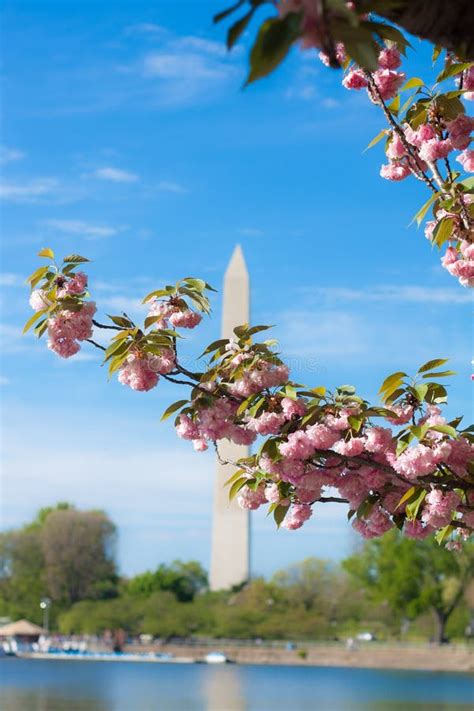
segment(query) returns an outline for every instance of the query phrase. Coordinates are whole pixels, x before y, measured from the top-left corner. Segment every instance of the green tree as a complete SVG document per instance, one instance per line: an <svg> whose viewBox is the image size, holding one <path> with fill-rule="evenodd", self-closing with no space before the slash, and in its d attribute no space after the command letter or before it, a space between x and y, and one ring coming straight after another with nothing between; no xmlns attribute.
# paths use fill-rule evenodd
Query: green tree
<svg viewBox="0 0 474 711"><path fill-rule="evenodd" d="M57 612L82 599L98 599L116 595L118 581L114 556L115 527L103 512L91 511L85 512L76 510L69 504L61 503L54 507L42 508L33 521L21 528L0 534L0 612L14 618L25 617L40 624L41 618L39 603L41 597L48 596L55 602L52 607L53 621Z"/></svg>
<svg viewBox="0 0 474 711"><path fill-rule="evenodd" d="M432 611L437 624L436 638L439 643L446 641L446 626L453 612L459 607L472 580L474 572L474 546L466 543L464 549L458 552L449 551L438 545L433 539L417 540L405 538L393 531L381 538L368 541L359 552L345 560L343 565L358 585L364 588L372 601L379 604L388 604L399 622L404 618L413 619L425 612Z"/></svg>
<svg viewBox="0 0 474 711"><path fill-rule="evenodd" d="M171 565L161 564L154 572L150 571L137 575L128 582L126 589L132 595L147 596L159 591L171 591L180 602L188 602L193 600L195 596L205 590L208 584L207 573L197 561L182 562L176 559Z"/></svg>

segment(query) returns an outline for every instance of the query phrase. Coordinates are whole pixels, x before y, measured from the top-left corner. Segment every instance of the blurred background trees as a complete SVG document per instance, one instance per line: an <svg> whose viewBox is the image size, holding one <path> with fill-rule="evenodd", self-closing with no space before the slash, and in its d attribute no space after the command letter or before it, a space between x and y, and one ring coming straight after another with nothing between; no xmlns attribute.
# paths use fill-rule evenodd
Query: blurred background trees
<svg viewBox="0 0 474 711"><path fill-rule="evenodd" d="M0 534L0 615L16 619L23 617L42 624L42 614L39 604L43 597L51 598L51 629L67 634L77 633L102 634L106 631L122 629L129 635L144 633L162 638L199 636L249 639L338 640L369 631L380 639L429 639L440 641L463 639L474 615L474 545L468 544L459 552L448 551L432 540L416 541L404 538L393 530L381 538L365 542L340 564L311 557L279 571L270 579L256 578L238 590L215 593L208 590L206 572L197 561L162 563L153 571L147 571L131 578L119 577L115 555L116 526L102 511L81 511L63 503L40 511L31 524Z"/></svg>

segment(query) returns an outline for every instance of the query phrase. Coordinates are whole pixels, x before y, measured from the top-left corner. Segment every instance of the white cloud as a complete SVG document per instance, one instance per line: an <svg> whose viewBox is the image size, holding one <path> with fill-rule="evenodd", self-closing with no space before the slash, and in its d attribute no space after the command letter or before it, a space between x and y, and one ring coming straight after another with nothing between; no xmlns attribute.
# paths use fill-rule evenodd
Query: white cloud
<svg viewBox="0 0 474 711"><path fill-rule="evenodd" d="M58 179L45 177L31 180L24 183L2 181L0 184L0 198L10 202L21 203L33 203L41 201L44 198L53 197L58 194L59 183Z"/></svg>
<svg viewBox="0 0 474 711"><path fill-rule="evenodd" d="M301 86L288 88L285 92L285 97L288 99L298 99L306 101L311 101L315 100L318 95L316 88L310 84L306 84Z"/></svg>
<svg viewBox="0 0 474 711"><path fill-rule="evenodd" d="M252 227L245 227L237 230L239 234L243 236L254 237L258 237L263 235L265 233L260 229Z"/></svg>
<svg viewBox="0 0 474 711"><path fill-rule="evenodd" d="M101 299L101 303L100 304L102 309L106 308L109 312L111 310L120 313L125 312L131 316L138 315L143 318L143 312L149 307L142 303L143 296L142 298L119 295L112 295Z"/></svg>
<svg viewBox="0 0 474 711"><path fill-rule="evenodd" d="M0 164L5 164L11 162L15 162L23 159L26 155L23 151L16 149L9 148L5 146L0 146Z"/></svg>
<svg viewBox="0 0 474 711"><path fill-rule="evenodd" d="M168 192L178 194L184 194L188 192L183 186L175 182L171 181L167 181L163 180L158 183L156 187L157 190L163 192Z"/></svg>
<svg viewBox="0 0 474 711"><path fill-rule="evenodd" d="M11 380L5 376L1 376L0 374L0 386L6 386L10 384L11 384Z"/></svg>
<svg viewBox="0 0 474 711"><path fill-rule="evenodd" d="M0 273L0 287L25 287L25 277L21 275L13 273Z"/></svg>
<svg viewBox="0 0 474 711"><path fill-rule="evenodd" d="M149 54L145 57L143 66L145 76L180 81L191 81L223 79L227 78L229 71L226 65L208 58L204 55L192 52L184 53L166 53L154 52Z"/></svg>
<svg viewBox="0 0 474 711"><path fill-rule="evenodd" d="M471 356L466 350L466 340L455 325L445 321L424 323L420 332L420 324L385 311L371 311L368 307L352 311L339 308L322 307L319 303L312 308L290 309L283 312L274 319L278 325L277 338L280 333L280 347L293 370L312 370L319 366L327 367L337 363L346 363L350 360L361 365L399 365L408 359L415 364L423 362L441 353L443 357L454 358L458 361L468 360Z"/></svg>
<svg viewBox="0 0 474 711"><path fill-rule="evenodd" d="M308 287L303 290L306 296L313 297L317 300L324 298L331 302L341 303L356 302L389 302L455 304L472 303L473 297L468 290L460 290L457 285L452 288L428 287L413 285L381 285L359 289L340 287Z"/></svg>
<svg viewBox="0 0 474 711"><path fill-rule="evenodd" d="M150 35L162 34L166 32L166 29L159 25L155 23L136 23L138 24L131 25L125 28L125 33L128 34L152 34Z"/></svg>
<svg viewBox="0 0 474 711"><path fill-rule="evenodd" d="M90 239L99 239L113 236L121 232L118 228L106 225L98 225L78 220L51 219L44 222L49 226L60 231L77 235L82 235Z"/></svg>
<svg viewBox="0 0 474 711"><path fill-rule="evenodd" d="M134 183L139 181L139 176L131 172L125 170L112 167L104 167L96 170L92 173L93 177L103 180L120 183Z"/></svg>

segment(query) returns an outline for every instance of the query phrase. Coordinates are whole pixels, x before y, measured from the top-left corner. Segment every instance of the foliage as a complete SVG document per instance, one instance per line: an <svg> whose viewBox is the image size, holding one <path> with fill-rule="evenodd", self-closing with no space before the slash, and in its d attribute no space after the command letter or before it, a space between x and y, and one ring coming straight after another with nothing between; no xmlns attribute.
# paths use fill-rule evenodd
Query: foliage
<svg viewBox="0 0 474 711"><path fill-rule="evenodd" d="M188 602L193 600L195 596L207 588L207 573L197 561L184 562L177 560L170 565L162 564L153 572L149 571L136 576L126 584L126 592L133 596L148 596L159 591L169 591L181 602Z"/></svg>
<svg viewBox="0 0 474 711"><path fill-rule="evenodd" d="M367 542L360 553L353 555L344 562L344 567L367 592L374 603L387 604L400 621L404 616L412 620L427 611L433 611L438 622L437 639L441 642L445 640L447 623L450 617L459 606L472 580L474 571L474 548L472 544L467 545L454 556L444 549L437 549L431 540L417 541L402 538L394 532L390 532L381 539Z"/></svg>
<svg viewBox="0 0 474 711"><path fill-rule="evenodd" d="M254 336L269 327L244 324L235 328L233 339L221 339L206 347L207 366L200 372L190 372L179 359L177 345L183 328L194 328L210 310L208 295L213 288L202 279L187 277L148 294L144 300L151 307L142 327L135 324L127 314L109 316L110 324L95 321L96 304L89 299L86 274L75 269L89 260L74 253L57 264L53 250L45 247L38 255L49 262L30 275L32 315L24 329L33 327L39 337L48 332L48 347L63 358L72 357L86 340L104 352L110 375L117 372L119 381L137 391L151 391L161 378L189 387L189 396L168 406L163 419L174 414L177 433L201 451L223 439L250 446L260 436L266 437L256 454L232 463L238 469L229 481L230 496L245 508L255 509L267 502L277 524L295 530L311 517L313 504L334 501L349 504L349 517L360 534L370 539L396 526L409 537L421 539L436 530L438 541L456 549L474 530L473 427L460 428L461 416L447 423L439 406L446 402L447 389L437 380L454 374L441 368L447 359L433 359L421 366L413 379L401 371L387 376L380 390L383 407L367 402L348 384L328 393L322 385L313 389L294 382L271 340L255 341ZM452 166L453 152L465 173L474 170L474 152L469 149L474 122L466 114L464 102L474 99L474 64L469 61L469 38L444 52L437 45L432 58L445 62L432 88L420 77L408 78L399 68L409 43L402 31L380 19L396 17L401 26L409 22L408 3L383 0L340 1L281 0L271 4L273 15L264 17L251 50L248 83L266 76L277 68L297 42L304 49L319 49L323 64L344 69L343 85L350 90L366 89L369 100L380 109L388 124L369 145L384 140L388 163L381 168L381 176L393 182L414 176L432 193L414 218L421 225L431 207L434 218L426 223L425 234L433 245L446 250L441 264L466 287L474 286L474 181ZM233 47L266 0L241 0L214 17L216 22L243 11L228 31L227 46ZM103 346L92 339L93 327L116 331L109 345ZM141 585L160 588L150 573ZM455 79L455 88L443 84ZM338 497L328 491L337 488Z"/></svg>
<svg viewBox="0 0 474 711"><path fill-rule="evenodd" d="M67 607L84 598L96 599L112 597L117 594L117 576L113 546L115 527L103 512L93 511L82 512L67 504L58 504L58 506L41 510L33 522L18 530L7 531L0 534L0 597L2 612L14 618L25 617L38 623L42 622L39 604L41 597L49 597L53 602L52 608L53 618L63 608Z"/></svg>
<svg viewBox="0 0 474 711"><path fill-rule="evenodd" d="M473 501L472 428L461 428L462 417L447 423L439 406L447 401L447 388L437 380L455 374L445 369L446 359L433 359L422 365L413 379L401 371L387 376L380 389L382 405L375 405L360 397L353 386L343 385L331 393L323 385L312 389L290 380L288 368L275 350L273 340L256 341L254 337L270 328L264 325L235 327L233 338L214 341L203 351L208 363L201 372L190 372L179 360L178 343L181 328L195 328L201 317L191 306L207 314L211 309L206 293L213 288L201 279L189 278L147 295L143 301L150 303L150 312L141 328L125 316L110 316L111 325L91 319L97 306L88 299L87 276L80 272L69 277L64 268L54 282L45 274L30 298L34 309L48 301L51 314L46 319L50 348L64 357L73 356L91 325L116 332L109 348L88 340L104 351L110 374L117 369L119 382L137 391L148 391L157 385L160 378L189 387L189 396L169 405L162 419L175 415L176 433L202 451L224 439L250 446L260 435L266 437L255 454L232 463L237 469L228 482L230 499L236 497L240 507L255 509L267 502L277 524L294 530L310 518L313 504L334 501L348 504L355 528L366 537L380 535L395 525L409 536L421 538L435 529L440 541L453 545L470 534L474 523ZM162 589L149 573L142 585ZM330 495L329 488L338 488L339 496ZM79 310L68 311L72 300Z"/></svg>

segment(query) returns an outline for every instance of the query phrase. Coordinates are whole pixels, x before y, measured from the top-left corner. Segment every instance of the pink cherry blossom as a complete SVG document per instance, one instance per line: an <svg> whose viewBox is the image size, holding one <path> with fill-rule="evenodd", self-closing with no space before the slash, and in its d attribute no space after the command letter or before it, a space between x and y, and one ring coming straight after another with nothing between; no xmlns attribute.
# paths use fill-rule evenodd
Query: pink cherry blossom
<svg viewBox="0 0 474 711"><path fill-rule="evenodd" d="M288 435L287 442L279 444L279 452L285 457L292 460L302 460L307 458L313 454L315 450L315 447L307 433L302 431L297 431Z"/></svg>
<svg viewBox="0 0 474 711"><path fill-rule="evenodd" d="M409 166L406 163L393 162L381 166L380 173L381 177L391 181L399 181L404 179L410 175L411 173Z"/></svg>
<svg viewBox="0 0 474 711"><path fill-rule="evenodd" d="M445 492L435 489L428 493L425 499L425 504L423 508L422 521L426 524L436 528L439 528L449 524L451 522L454 511L460 502L460 498L456 492Z"/></svg>
<svg viewBox="0 0 474 711"><path fill-rule="evenodd" d="M368 81L362 69L351 69L345 76L342 82L343 86L347 89L352 90L359 90L367 87Z"/></svg>
<svg viewBox="0 0 474 711"><path fill-rule="evenodd" d="M392 99L405 80L405 74L402 72L398 72L388 69L380 69L375 72L373 76L375 84L380 94L381 98L385 101ZM374 96L370 96L374 103L378 103L378 97Z"/></svg>
<svg viewBox="0 0 474 711"><path fill-rule="evenodd" d="M175 429L178 436L179 437L186 440L191 440L198 439L199 435L199 431L195 423L191 419L191 418L184 414L180 415L179 423Z"/></svg>
<svg viewBox="0 0 474 711"><path fill-rule="evenodd" d="M82 294L87 286L87 275L82 272L77 272L72 279L68 280L65 285L64 289L67 294L75 295Z"/></svg>
<svg viewBox="0 0 474 711"><path fill-rule="evenodd" d="M31 307L34 311L39 311L43 309L48 308L51 304L46 295L45 291L41 289L37 289L32 291L30 296L29 303Z"/></svg>
<svg viewBox="0 0 474 711"><path fill-rule="evenodd" d="M391 140L387 149L386 152L387 157L391 160L399 159L406 155L406 149L400 137L396 132L392 132Z"/></svg>
<svg viewBox="0 0 474 711"><path fill-rule="evenodd" d="M455 119L447 123L446 125L453 148L460 150L468 148L470 141L470 134L474 129L474 119L461 112Z"/></svg>
<svg viewBox="0 0 474 711"><path fill-rule="evenodd" d="M149 360L146 353L144 356L131 354L127 358L124 364L119 371L118 379L122 384L127 386L136 391L148 391L157 385L159 378L158 374L150 368Z"/></svg>
<svg viewBox="0 0 474 711"><path fill-rule="evenodd" d="M312 515L312 507L306 504L294 504L286 516L281 525L288 530L295 530L301 527Z"/></svg>
<svg viewBox="0 0 474 711"><path fill-rule="evenodd" d="M428 163L430 163L440 159L446 158L452 149L452 145L449 139L440 140L440 139L435 138L423 142L419 150L419 154L420 158Z"/></svg>
<svg viewBox="0 0 474 711"><path fill-rule="evenodd" d="M466 172L474 172L474 150L465 150L457 156L456 161L460 163Z"/></svg>
<svg viewBox="0 0 474 711"><path fill-rule="evenodd" d="M385 69L394 70L399 68L401 64L401 58L399 50L395 47L387 47L381 51L378 58L378 64L381 69Z"/></svg>
<svg viewBox="0 0 474 711"><path fill-rule="evenodd" d="M281 401L281 406L286 419L291 419L295 417L300 417L304 415L306 411L306 406L304 400L300 398L296 399L292 399L285 396Z"/></svg>
<svg viewBox="0 0 474 711"><path fill-rule="evenodd" d="M269 412L265 412L257 418L249 418L247 424L250 429L261 435L277 434L286 420L285 415L281 413Z"/></svg>
<svg viewBox="0 0 474 711"><path fill-rule="evenodd" d="M197 326L202 320L202 316L198 313L189 309L182 311L176 311L171 314L169 318L170 323L175 327L180 327L187 328L191 329Z"/></svg>

